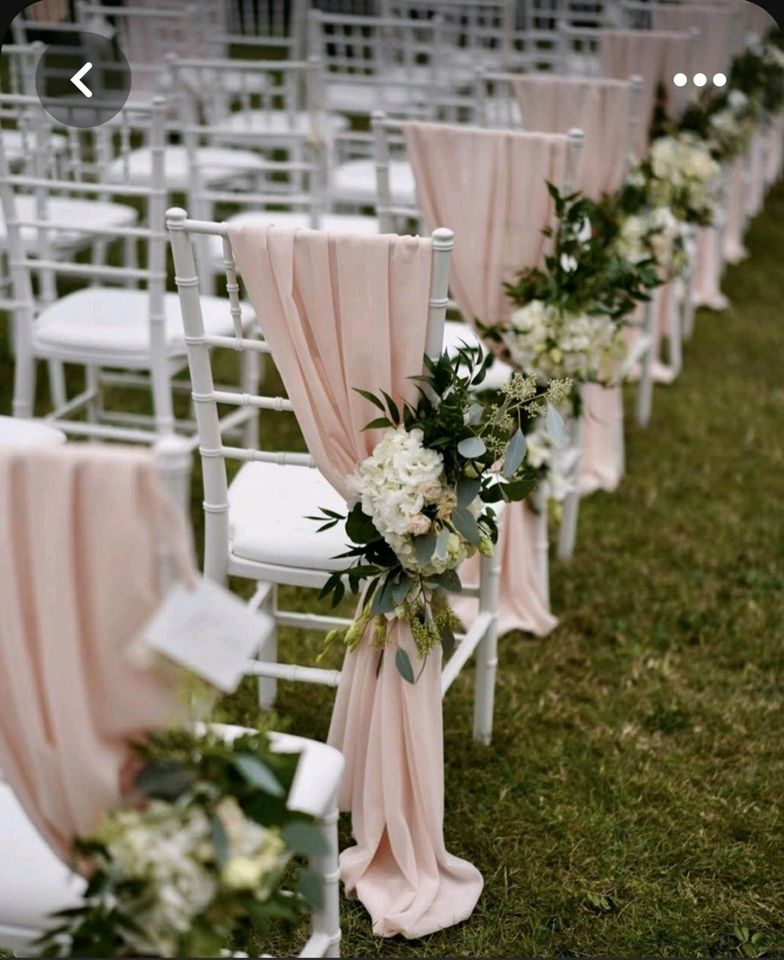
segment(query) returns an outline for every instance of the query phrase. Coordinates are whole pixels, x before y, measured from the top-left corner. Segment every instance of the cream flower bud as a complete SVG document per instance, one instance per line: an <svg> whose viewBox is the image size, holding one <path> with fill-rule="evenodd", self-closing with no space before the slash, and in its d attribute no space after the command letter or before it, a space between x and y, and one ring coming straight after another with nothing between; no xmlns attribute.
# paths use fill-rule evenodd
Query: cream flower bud
<svg viewBox="0 0 784 960"><path fill-rule="evenodd" d="M425 515L420 513L410 517L408 524L408 532L414 536L420 536L426 534L430 530L431 524L431 520Z"/></svg>

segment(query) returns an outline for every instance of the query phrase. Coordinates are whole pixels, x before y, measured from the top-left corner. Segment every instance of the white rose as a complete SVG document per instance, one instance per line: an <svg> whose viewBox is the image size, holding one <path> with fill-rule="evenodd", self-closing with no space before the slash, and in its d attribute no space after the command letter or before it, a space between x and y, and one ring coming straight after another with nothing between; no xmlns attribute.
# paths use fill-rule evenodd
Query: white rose
<svg viewBox="0 0 784 960"><path fill-rule="evenodd" d="M229 859L222 869L221 878L225 886L233 890L254 890L259 886L264 874L263 866L259 860L246 856L234 856Z"/></svg>

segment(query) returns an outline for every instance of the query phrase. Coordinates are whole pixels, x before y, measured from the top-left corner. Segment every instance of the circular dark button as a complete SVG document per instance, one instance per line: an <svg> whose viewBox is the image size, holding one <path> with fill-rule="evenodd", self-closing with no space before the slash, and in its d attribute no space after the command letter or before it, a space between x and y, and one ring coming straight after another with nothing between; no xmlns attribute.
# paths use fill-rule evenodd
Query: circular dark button
<svg viewBox="0 0 784 960"><path fill-rule="evenodd" d="M43 106L54 119L64 124L79 128L95 127L113 118L122 108L127 101L131 86L131 69L125 56L114 40L93 32L82 31L76 35L76 43L62 44L54 43L47 46L39 60L35 73L36 90Z"/></svg>

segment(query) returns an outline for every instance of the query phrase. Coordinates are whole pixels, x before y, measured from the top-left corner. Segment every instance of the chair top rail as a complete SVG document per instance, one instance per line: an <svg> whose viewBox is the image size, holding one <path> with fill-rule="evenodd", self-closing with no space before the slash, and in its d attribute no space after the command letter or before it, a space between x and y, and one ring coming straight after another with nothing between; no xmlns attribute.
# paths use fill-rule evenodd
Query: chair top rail
<svg viewBox="0 0 784 960"><path fill-rule="evenodd" d="M154 193L166 193L165 186L155 190L149 187L132 184L55 179L13 174L7 178L7 182L13 186L35 188L45 188L52 193L69 193L92 194L99 193L104 194L108 197L113 196L148 198Z"/></svg>

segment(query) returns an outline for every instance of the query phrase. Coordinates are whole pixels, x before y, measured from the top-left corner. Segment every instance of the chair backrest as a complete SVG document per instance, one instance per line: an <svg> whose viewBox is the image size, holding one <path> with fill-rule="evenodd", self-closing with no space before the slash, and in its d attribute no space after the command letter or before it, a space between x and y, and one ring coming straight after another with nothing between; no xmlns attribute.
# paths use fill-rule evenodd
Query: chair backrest
<svg viewBox="0 0 784 960"><path fill-rule="evenodd" d="M86 283L142 285L149 294L150 347L163 349L165 326L163 303L166 279L166 243L163 231L166 200L164 160L164 129L165 99L157 98L151 106L126 105L114 119L95 129L78 131L68 127L70 150L66 173L58 177L48 176L47 161L52 128L57 126L37 103L36 120L37 149L34 174L11 174L0 137L0 194L6 225L15 303L16 350L32 350L32 328L39 304L51 302L55 295L55 277L82 278ZM59 200L125 199L144 207L140 226L131 226L78 220L57 210ZM75 237L105 245L117 240L130 248L142 243L146 248L146 263L142 267L126 261L122 266L86 261L78 256L79 243L72 242ZM149 139L152 161L150 183L144 187L131 183L128 159L134 133ZM34 111L37 100L8 94L0 97L0 109L4 102L21 102ZM29 214L20 214L18 200L26 195L35 198ZM35 256L23 238L23 231L37 231ZM113 183L102 176L108 163L116 166ZM33 276L40 278L39 298L34 295Z"/></svg>
<svg viewBox="0 0 784 960"><path fill-rule="evenodd" d="M120 6L91 0L77 0L76 5L78 22L82 29L116 38L132 69L131 99L143 99L165 91L166 56L170 54L194 57L210 52L211 36L218 34L220 21L215 20L216 14L222 11L222 3L202 3L197 5L176 0L160 5L139 0L133 4Z"/></svg>
<svg viewBox="0 0 784 960"><path fill-rule="evenodd" d="M15 16L10 25L11 35L15 44L27 44L31 39L31 34L38 38L42 35L48 39L54 39L58 34L73 33L75 28L71 11L72 4L67 0L41 0L29 6Z"/></svg>
<svg viewBox="0 0 784 960"><path fill-rule="evenodd" d="M298 59L304 56L306 51L307 15L310 0L224 0L226 25L226 36L221 39L225 46L253 46L260 45L282 49L287 59Z"/></svg>
<svg viewBox="0 0 784 960"><path fill-rule="evenodd" d="M484 127L505 127L511 129L531 130L536 129L527 123L515 92L515 85L522 77L516 74L479 71L476 79L474 100L475 106L474 114L476 123ZM643 79L637 75L631 75L628 82L630 93L630 109L628 135L625 147L625 155L628 163L631 157L637 129L640 122L640 97ZM602 84L608 82L602 78L580 78L586 83Z"/></svg>
<svg viewBox="0 0 784 960"><path fill-rule="evenodd" d="M377 211L381 232L390 232L398 219L421 219L418 207L393 201L390 182L390 162L392 151L405 152L403 129L404 123L398 120L387 118L383 112L375 112L372 119L377 195ZM583 134L581 130L575 128L569 131L570 146L565 179L562 189L567 190L572 189L577 173Z"/></svg>
<svg viewBox="0 0 784 960"><path fill-rule="evenodd" d="M441 75L443 40L441 19L437 16L426 20L401 17L364 16L325 12L311 8L309 16L308 51L324 63L324 84L338 83L374 90L373 100L394 115L425 118L435 116L438 92L445 83Z"/></svg>
<svg viewBox="0 0 784 960"><path fill-rule="evenodd" d="M310 112L313 125L318 121L317 113L323 109L319 96L320 64L316 58L307 61L212 58L186 58L170 56L168 62L171 79L171 97L176 100L178 120L202 122L221 128L230 121L232 129L263 132L264 127L292 131L298 128L298 114ZM220 132L224 138L228 131L224 129ZM231 117L236 108L240 115Z"/></svg>
<svg viewBox="0 0 784 960"><path fill-rule="evenodd" d="M510 43L514 27L514 0L383 0L382 8L384 16L397 18L432 19L435 15L441 19L444 44L444 55L447 61L457 54L467 58L482 59L502 60Z"/></svg>
<svg viewBox="0 0 784 960"><path fill-rule="evenodd" d="M3 45L2 56L5 69L0 75L0 92L33 95L35 91L35 71L38 60L44 48L44 43L37 41L32 43L10 43Z"/></svg>
<svg viewBox="0 0 784 960"><path fill-rule="evenodd" d="M245 336L242 328L238 275L226 224L191 220L183 209L173 208L167 211L167 222L174 258L176 283L179 291L203 466L205 505L205 575L221 581L226 577L229 544L227 459L313 467L311 454L289 450L251 449L224 445L218 409L219 405L251 408L272 413L293 412L292 403L284 397L248 395L216 389L211 365L216 348L238 351L253 351L270 357L270 350L263 336L264 319L260 318L261 337ZM216 336L205 333L200 298L200 281L194 254L195 240L204 235L222 236L227 295L234 324L234 336ZM441 352L447 299L449 259L453 243L452 231L442 227L432 234L432 262L426 345L427 353L434 356Z"/></svg>

